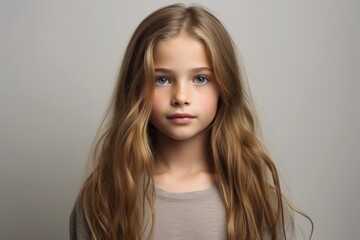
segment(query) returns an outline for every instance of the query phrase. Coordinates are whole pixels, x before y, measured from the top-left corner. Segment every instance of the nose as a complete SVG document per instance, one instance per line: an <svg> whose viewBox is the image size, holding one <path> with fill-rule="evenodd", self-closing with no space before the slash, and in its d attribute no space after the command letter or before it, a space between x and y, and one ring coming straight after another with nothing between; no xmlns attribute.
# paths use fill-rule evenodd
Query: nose
<svg viewBox="0 0 360 240"><path fill-rule="evenodd" d="M191 91L189 85L188 87L186 83L178 83L180 84L176 84L173 88L171 100L171 105L174 106L183 106L190 105L191 103Z"/></svg>

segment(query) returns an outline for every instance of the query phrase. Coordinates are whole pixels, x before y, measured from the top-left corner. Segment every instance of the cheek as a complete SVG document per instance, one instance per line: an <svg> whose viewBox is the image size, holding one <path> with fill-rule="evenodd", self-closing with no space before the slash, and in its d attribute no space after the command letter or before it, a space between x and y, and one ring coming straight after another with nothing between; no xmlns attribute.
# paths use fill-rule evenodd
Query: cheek
<svg viewBox="0 0 360 240"><path fill-rule="evenodd" d="M156 118L157 116L157 114L161 113L165 100L162 94L156 93L155 92L152 101L151 114L151 118Z"/></svg>
<svg viewBox="0 0 360 240"><path fill-rule="evenodd" d="M209 107L209 111L212 113L213 117L216 115L218 106L218 98L216 95L216 97L212 102L211 100L211 105Z"/></svg>
<svg viewBox="0 0 360 240"><path fill-rule="evenodd" d="M219 99L219 95L217 89L213 88L212 89L211 88L207 94L206 99L208 101L204 101L206 104L206 108L207 106L208 111L217 113L217 108Z"/></svg>

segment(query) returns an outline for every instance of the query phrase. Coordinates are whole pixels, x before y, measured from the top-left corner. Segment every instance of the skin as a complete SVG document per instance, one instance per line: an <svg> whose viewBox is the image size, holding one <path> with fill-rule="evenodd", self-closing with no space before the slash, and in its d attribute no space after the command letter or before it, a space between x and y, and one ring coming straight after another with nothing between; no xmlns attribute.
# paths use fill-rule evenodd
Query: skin
<svg viewBox="0 0 360 240"><path fill-rule="evenodd" d="M160 42L154 53L155 76L154 81L155 87L150 121L158 131L156 138L156 159L154 167L154 181L156 186L166 191L173 192L185 192L201 190L211 187L215 184L214 176L209 164L206 152L207 130L216 115L219 95L213 73L204 47L202 43L185 32L181 32L177 37ZM173 114L188 114L178 116Z"/></svg>

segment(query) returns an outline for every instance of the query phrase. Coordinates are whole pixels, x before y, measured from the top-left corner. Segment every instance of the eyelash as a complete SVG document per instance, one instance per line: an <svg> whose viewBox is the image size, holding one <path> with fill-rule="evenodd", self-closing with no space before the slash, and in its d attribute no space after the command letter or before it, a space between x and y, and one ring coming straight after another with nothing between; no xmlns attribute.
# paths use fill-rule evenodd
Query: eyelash
<svg viewBox="0 0 360 240"><path fill-rule="evenodd" d="M193 82L197 85L203 85L209 82L209 78L205 76L201 75L197 76L195 76L193 80ZM155 79L155 83L158 85L162 85L160 86L170 84L171 82L171 80L167 77L160 76L162 77L156 77ZM201 79L205 81L200 83L195 82L198 80ZM158 81L164 81L162 80L166 81L166 84L165 83L161 83Z"/></svg>

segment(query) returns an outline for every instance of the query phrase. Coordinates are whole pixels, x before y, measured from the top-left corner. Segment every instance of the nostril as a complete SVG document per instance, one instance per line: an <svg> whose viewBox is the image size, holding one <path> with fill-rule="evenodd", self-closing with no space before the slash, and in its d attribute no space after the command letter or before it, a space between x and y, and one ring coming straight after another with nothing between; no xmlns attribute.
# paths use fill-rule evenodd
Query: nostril
<svg viewBox="0 0 360 240"><path fill-rule="evenodd" d="M191 103L189 98L185 96L175 96L177 97L173 97L171 101L171 104L174 105L178 106L185 105L190 105L190 103Z"/></svg>

